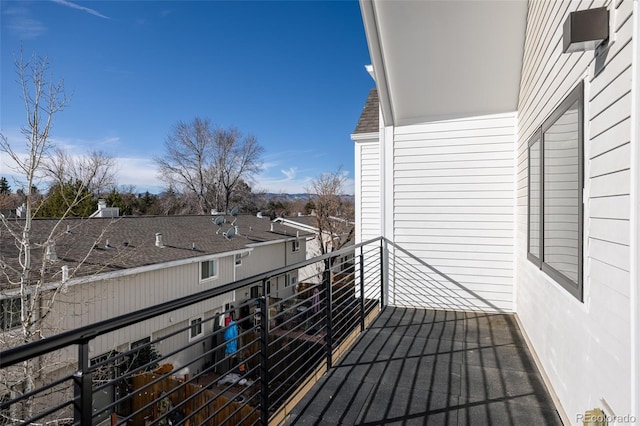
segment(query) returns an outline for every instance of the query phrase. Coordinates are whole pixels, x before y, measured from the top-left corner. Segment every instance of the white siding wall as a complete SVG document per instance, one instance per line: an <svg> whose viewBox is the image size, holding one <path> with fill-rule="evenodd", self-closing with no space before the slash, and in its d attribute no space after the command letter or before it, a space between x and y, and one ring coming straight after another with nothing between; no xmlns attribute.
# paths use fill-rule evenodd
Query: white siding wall
<svg viewBox="0 0 640 426"><path fill-rule="evenodd" d="M243 264L236 269L236 275L237 279L241 279L287 265L291 265L305 260L306 256L306 242L305 238L299 238L300 248L297 252L292 251L292 241L256 246L248 257L243 258ZM271 279L271 285L272 297L278 297L283 298L292 295L292 288L285 290L285 277L283 275ZM249 297L251 285L236 291L236 297L238 303L247 299L245 292ZM291 271L291 277L298 281L298 271ZM261 282L253 284L254 285L261 285Z"/></svg>
<svg viewBox="0 0 640 426"><path fill-rule="evenodd" d="M381 167L380 164L380 144L378 138L369 140L357 140L355 144L356 154L356 174L360 181L356 186L356 200L358 211L356 215L357 219L356 238L356 242L360 242L381 236L381 206L380 199L381 195L380 180Z"/></svg>
<svg viewBox="0 0 640 426"><path fill-rule="evenodd" d="M396 243L417 258L413 258L395 250L395 287L391 289L390 304L444 307L458 309L511 310L513 297L514 197L514 154L516 135L516 113L509 113L397 127L394 134L393 207L393 238ZM425 262L447 275L448 279L429 273Z"/></svg>
<svg viewBox="0 0 640 426"><path fill-rule="evenodd" d="M200 282L200 262L132 275L93 283L77 285L70 288L68 293L62 294L57 304L59 310L50 320L51 327L58 332L105 320L201 291L233 281L233 256L218 258L218 278L211 280ZM166 328L180 324L186 325L189 319L203 314L211 309L223 306L233 298L231 294L184 308L105 335L90 342L91 356L99 355L146 337ZM188 335L186 330L183 343L187 343Z"/></svg>
<svg viewBox="0 0 640 426"><path fill-rule="evenodd" d="M567 2L530 1L519 107L517 197L517 289L516 310L570 422L577 423L576 415L594 407L603 407L602 397L618 415L628 414L631 408L630 393L630 356L629 259L630 117L632 1L614 1L616 40L607 55L604 69L594 78L594 52L562 54L562 26L569 12L609 4L597 1ZM585 172L584 303L580 302L527 260L527 140L583 77L585 81Z"/></svg>

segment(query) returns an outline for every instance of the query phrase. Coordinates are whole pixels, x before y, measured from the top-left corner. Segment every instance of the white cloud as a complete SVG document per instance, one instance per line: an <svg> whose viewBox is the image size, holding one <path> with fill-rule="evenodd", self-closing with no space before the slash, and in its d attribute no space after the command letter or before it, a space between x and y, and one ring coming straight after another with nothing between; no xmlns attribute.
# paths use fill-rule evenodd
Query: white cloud
<svg viewBox="0 0 640 426"><path fill-rule="evenodd" d="M66 0L50 0L55 3L68 7L86 12L86 13L105 19L112 19L100 13L93 9L83 6L77 4Z"/></svg>
<svg viewBox="0 0 640 426"><path fill-rule="evenodd" d="M119 157L115 159L117 164L116 179L119 185L132 185L140 192L148 191L154 193L158 193L162 191L165 186L162 181L158 178L158 172L155 164L152 159L131 157Z"/></svg>
<svg viewBox="0 0 640 426"><path fill-rule="evenodd" d="M287 180L293 180L295 177L297 173L297 169L296 167L292 167L287 170L281 170L281 171L285 176Z"/></svg>
<svg viewBox="0 0 640 426"><path fill-rule="evenodd" d="M11 7L3 11L4 18L6 21L6 26L13 35L23 40L34 39L47 32L47 27L40 21L32 17L29 9L22 7Z"/></svg>
<svg viewBox="0 0 640 426"><path fill-rule="evenodd" d="M310 177L306 177L295 179L273 177L263 176L259 176L253 186L254 189L272 193L306 193L305 188L309 186L311 179Z"/></svg>
<svg viewBox="0 0 640 426"><path fill-rule="evenodd" d="M160 192L165 185L157 178L157 169L151 158L124 157L114 156L116 179L118 185L133 185L139 191ZM113 156L121 142L120 138L116 136L111 136L93 140L50 137L49 141L53 145L60 148L72 156L81 156L93 150L102 151ZM16 169L16 165L7 154L2 154L0 158L0 176L5 176L10 182L13 189L18 189L23 181L22 176ZM26 145L22 142L25 138L15 129L9 132L4 133L15 152L21 158L27 158ZM49 185L45 181L35 183L39 188L43 189Z"/></svg>

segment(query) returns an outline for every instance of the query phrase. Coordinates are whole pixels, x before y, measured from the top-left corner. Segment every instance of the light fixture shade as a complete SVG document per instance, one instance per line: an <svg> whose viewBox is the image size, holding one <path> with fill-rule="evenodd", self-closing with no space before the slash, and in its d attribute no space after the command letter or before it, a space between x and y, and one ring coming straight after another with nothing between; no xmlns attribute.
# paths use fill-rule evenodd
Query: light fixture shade
<svg viewBox="0 0 640 426"><path fill-rule="evenodd" d="M563 53L590 50L594 49L609 37L609 13L606 7L601 7L592 9L583 10L570 13L564 24L563 33Z"/></svg>

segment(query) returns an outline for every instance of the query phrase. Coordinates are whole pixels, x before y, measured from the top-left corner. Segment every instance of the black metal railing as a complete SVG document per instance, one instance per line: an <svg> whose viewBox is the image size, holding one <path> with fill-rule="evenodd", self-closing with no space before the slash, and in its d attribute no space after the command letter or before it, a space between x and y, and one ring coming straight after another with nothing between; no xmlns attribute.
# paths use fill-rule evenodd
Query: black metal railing
<svg viewBox="0 0 640 426"><path fill-rule="evenodd" d="M0 424L146 425L151 424L230 425L278 422L303 391L324 369L328 369L375 317L384 305L385 245L381 237L325 255L243 279L165 303L0 352ZM122 344L122 339L140 327L152 327L151 337ZM294 284L293 278L314 267L315 271ZM185 320L173 321L192 311L205 312ZM218 307L221 300L234 301Z"/></svg>

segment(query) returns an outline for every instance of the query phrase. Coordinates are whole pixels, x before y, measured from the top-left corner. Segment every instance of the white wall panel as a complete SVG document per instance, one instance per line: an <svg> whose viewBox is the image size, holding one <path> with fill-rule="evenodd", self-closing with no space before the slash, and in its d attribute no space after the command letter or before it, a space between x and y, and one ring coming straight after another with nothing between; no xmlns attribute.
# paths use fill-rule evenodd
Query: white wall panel
<svg viewBox="0 0 640 426"><path fill-rule="evenodd" d="M391 303L410 306L447 306L453 309L511 310L513 290L514 172L515 114L500 114L488 116L434 122L396 128L394 138L394 177L393 182L394 242L418 258L420 262L397 250L395 266L396 276ZM403 272L408 266L407 261L412 263L411 275ZM429 267L435 267L440 273L433 272Z"/></svg>
<svg viewBox="0 0 640 426"><path fill-rule="evenodd" d="M603 398L616 413L630 413L629 346L629 223L630 153L630 80L632 19L632 2L624 0L619 4L616 19L616 38L606 55L605 66L597 72L593 51L565 54L561 52L562 26L569 12L609 4L609 2L560 2L530 1L524 60L519 100L517 201L518 205L517 236L517 289L516 310L568 418L575 422L576 415L594 407L601 407ZM584 260L584 302L579 301L527 259L527 141L580 80L585 80L585 141Z"/></svg>
<svg viewBox="0 0 640 426"><path fill-rule="evenodd" d="M380 148L379 141L376 139L368 141L356 141L356 161L359 162L359 171L360 185L355 190L360 192L356 194L356 201L359 212L357 224L358 228L356 234L358 242L378 237L381 235L381 204L380 200L381 196L380 176L381 172L380 157Z"/></svg>

